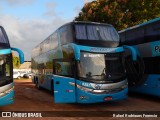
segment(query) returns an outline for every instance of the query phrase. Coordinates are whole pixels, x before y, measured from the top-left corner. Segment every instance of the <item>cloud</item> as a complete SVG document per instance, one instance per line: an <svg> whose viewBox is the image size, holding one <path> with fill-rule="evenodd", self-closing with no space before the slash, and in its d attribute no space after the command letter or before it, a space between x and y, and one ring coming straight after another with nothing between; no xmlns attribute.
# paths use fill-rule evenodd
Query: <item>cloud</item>
<svg viewBox="0 0 160 120"><path fill-rule="evenodd" d="M60 18L50 20L44 19L34 19L25 21L21 21L21 20L13 16L9 15L0 15L0 25L2 25L6 31L10 41L11 46L14 47L20 48L24 53L25 55L25 60L30 60L31 55L31 51L35 46L41 42L52 33L53 33L55 29L56 29L63 24L67 22L67 21Z"/></svg>
<svg viewBox="0 0 160 120"><path fill-rule="evenodd" d="M0 6L0 13L3 9L3 6Z"/></svg>
<svg viewBox="0 0 160 120"><path fill-rule="evenodd" d="M81 7L79 7L81 6L78 6L74 8L74 16L77 17L81 11L82 8L83 8L83 5L81 9ZM84 4L90 2L95 1L93 0L82 0Z"/></svg>
<svg viewBox="0 0 160 120"><path fill-rule="evenodd" d="M46 8L46 11L43 13L41 13L41 16L35 18L27 19L24 20L23 18L17 17L13 15L7 14L2 13L4 12L0 12L0 25L2 25L6 31L10 41L11 46L14 47L20 48L24 53L25 55L25 60L31 60L31 50L37 45L50 35L52 33L59 27L64 24L70 21L71 21L72 18L68 19L65 19L61 17L60 16L61 13L59 13L54 9L57 7L57 3L53 2L49 2L45 4ZM10 6L15 5L27 5L31 4L37 0L0 0L0 4L2 2L7 2Z"/></svg>
<svg viewBox="0 0 160 120"><path fill-rule="evenodd" d="M57 5L57 3L53 2L48 2L47 4L46 2L46 7L50 9L55 8Z"/></svg>
<svg viewBox="0 0 160 120"><path fill-rule="evenodd" d="M84 3L87 3L92 1L94 0L83 0Z"/></svg>
<svg viewBox="0 0 160 120"><path fill-rule="evenodd" d="M46 6L46 10L44 14L42 15L46 17L51 17L51 18L55 17L55 19L58 15L57 14L59 13L56 13L55 8L57 7L57 3L53 2L50 2L46 3L46 4L45 8Z"/></svg>
<svg viewBox="0 0 160 120"><path fill-rule="evenodd" d="M82 8L81 9L78 5L75 9L74 7L74 15L75 17L78 16Z"/></svg>
<svg viewBox="0 0 160 120"><path fill-rule="evenodd" d="M37 0L0 0L0 2L5 2L12 6L23 5L29 5L35 2Z"/></svg>

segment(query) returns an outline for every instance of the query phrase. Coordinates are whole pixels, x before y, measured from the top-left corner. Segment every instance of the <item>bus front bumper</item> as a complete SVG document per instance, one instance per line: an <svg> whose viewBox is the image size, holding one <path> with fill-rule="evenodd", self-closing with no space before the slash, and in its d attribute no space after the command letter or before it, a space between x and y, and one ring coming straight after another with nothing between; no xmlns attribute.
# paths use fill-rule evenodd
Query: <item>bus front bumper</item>
<svg viewBox="0 0 160 120"><path fill-rule="evenodd" d="M12 104L14 101L14 90L12 90L12 91L4 96L0 97L0 106L9 105L7 104Z"/></svg>
<svg viewBox="0 0 160 120"><path fill-rule="evenodd" d="M126 88L118 92L110 94L94 94L80 90L77 91L77 103L98 103L103 102L116 101L126 99L128 98L128 87L126 87Z"/></svg>

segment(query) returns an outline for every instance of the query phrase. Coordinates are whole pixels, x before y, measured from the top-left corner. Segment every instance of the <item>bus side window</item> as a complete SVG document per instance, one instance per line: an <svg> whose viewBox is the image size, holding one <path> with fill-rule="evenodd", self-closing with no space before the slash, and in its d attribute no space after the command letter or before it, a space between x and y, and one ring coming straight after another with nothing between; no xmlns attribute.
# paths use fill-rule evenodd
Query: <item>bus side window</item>
<svg viewBox="0 0 160 120"><path fill-rule="evenodd" d="M59 32L60 36L61 45L63 45L73 42L72 28L71 25L66 25L68 26L63 26L65 27L60 28Z"/></svg>
<svg viewBox="0 0 160 120"><path fill-rule="evenodd" d="M59 61L55 62L54 66L55 64L54 69L54 73L57 75L70 77L74 76L73 75L72 65L71 62L57 62Z"/></svg>

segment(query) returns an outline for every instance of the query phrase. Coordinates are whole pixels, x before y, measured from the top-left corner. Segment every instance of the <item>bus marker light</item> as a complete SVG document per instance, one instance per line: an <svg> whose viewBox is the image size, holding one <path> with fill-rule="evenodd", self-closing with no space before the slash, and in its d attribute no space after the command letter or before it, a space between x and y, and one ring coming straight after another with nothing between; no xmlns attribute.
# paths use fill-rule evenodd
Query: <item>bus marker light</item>
<svg viewBox="0 0 160 120"><path fill-rule="evenodd" d="M112 99L112 97L110 96L106 97L105 96L104 101L111 101Z"/></svg>
<svg viewBox="0 0 160 120"><path fill-rule="evenodd" d="M73 90L66 90L66 92L73 92Z"/></svg>
<svg viewBox="0 0 160 120"><path fill-rule="evenodd" d="M66 90L66 92L69 92L69 90Z"/></svg>

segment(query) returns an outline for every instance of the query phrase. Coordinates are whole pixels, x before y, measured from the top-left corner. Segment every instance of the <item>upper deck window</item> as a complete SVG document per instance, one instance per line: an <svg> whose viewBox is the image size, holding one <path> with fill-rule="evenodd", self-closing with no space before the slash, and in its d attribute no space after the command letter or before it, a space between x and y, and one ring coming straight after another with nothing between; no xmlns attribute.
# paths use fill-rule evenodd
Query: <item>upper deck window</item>
<svg viewBox="0 0 160 120"><path fill-rule="evenodd" d="M81 40L93 40L108 41L119 41L119 36L117 32L114 28L114 27L107 25L100 25L88 24L90 25L84 24L76 24L75 27L76 39Z"/></svg>
<svg viewBox="0 0 160 120"><path fill-rule="evenodd" d="M8 40L6 39L2 30L2 28L0 28L0 43L8 43Z"/></svg>

